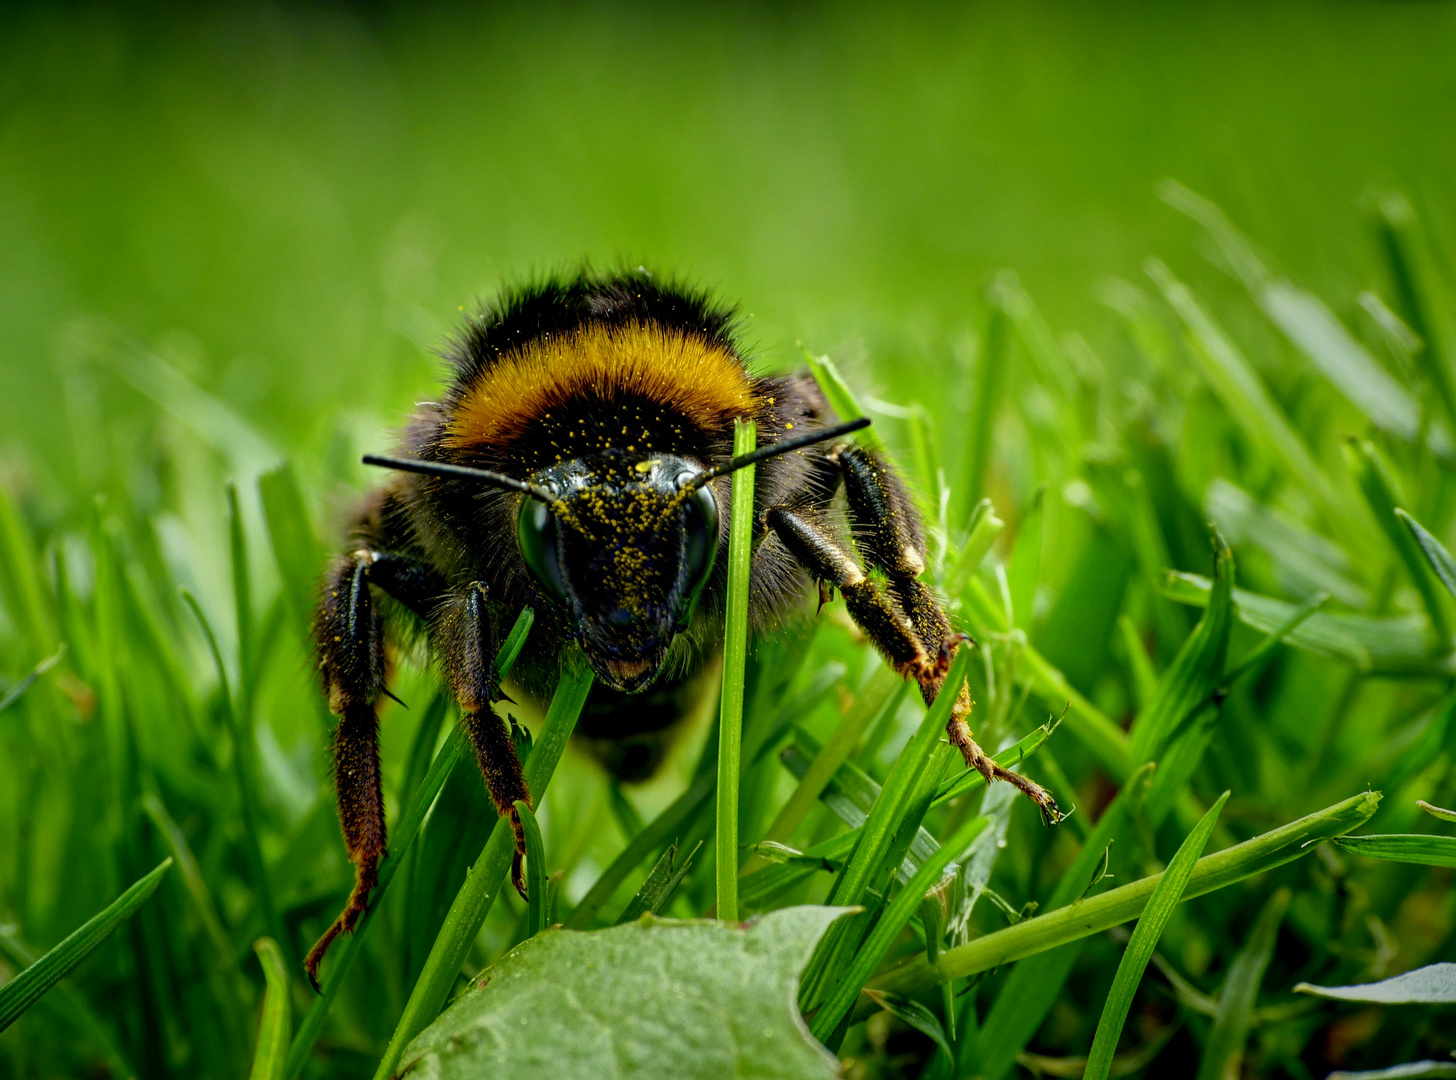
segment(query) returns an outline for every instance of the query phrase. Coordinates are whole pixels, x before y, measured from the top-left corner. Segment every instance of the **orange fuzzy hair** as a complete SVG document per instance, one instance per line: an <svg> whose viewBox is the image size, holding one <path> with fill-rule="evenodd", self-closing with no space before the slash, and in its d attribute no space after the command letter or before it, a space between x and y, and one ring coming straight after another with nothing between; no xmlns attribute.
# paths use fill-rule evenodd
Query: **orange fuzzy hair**
<svg viewBox="0 0 1456 1080"><path fill-rule="evenodd" d="M446 445L456 448L509 445L525 436L533 424L551 418L552 411L575 401L595 399L607 402L635 399L649 401L675 413L701 432L716 436L736 417L756 414L760 404L749 376L738 359L724 345L675 329L636 322L617 326L589 324L571 332L535 339L505 354L476 376L461 395L447 428Z"/></svg>

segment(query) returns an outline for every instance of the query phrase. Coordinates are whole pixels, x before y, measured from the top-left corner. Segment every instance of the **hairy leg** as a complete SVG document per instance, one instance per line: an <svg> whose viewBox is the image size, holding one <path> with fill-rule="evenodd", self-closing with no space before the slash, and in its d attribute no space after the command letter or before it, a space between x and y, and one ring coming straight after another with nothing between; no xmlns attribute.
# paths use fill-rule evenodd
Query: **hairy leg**
<svg viewBox="0 0 1456 1080"><path fill-rule="evenodd" d="M514 803L520 799L531 805L531 798L517 754L505 722L492 709L493 703L505 699L499 685L499 675L494 666L487 615L485 585L476 582L459 589L440 606L431 630L435 646L441 657L447 677L461 709L461 723L468 736L488 792L499 814L509 820L516 840L511 880L522 897L527 896L522 866L525 853L524 828Z"/></svg>

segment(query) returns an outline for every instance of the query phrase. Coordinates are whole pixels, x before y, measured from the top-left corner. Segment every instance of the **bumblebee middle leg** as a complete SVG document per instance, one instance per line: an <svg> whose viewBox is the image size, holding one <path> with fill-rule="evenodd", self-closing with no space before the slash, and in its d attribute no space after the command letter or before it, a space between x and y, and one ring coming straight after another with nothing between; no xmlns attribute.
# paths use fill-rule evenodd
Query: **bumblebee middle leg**
<svg viewBox="0 0 1456 1080"><path fill-rule="evenodd" d="M469 738L486 787L498 813L510 821L515 841L511 880L523 898L527 894L522 868L525 851L525 833L515 802L522 799L531 806L531 796L510 734L504 721L491 709L494 703L506 699L499 686L500 677L494 666L486 608L486 589L482 583L472 582L453 593L440 607L432 631L434 643L461 711L461 723Z"/></svg>
<svg viewBox="0 0 1456 1080"><path fill-rule="evenodd" d="M925 546L918 515L900 479L870 451L853 445L839 450L835 457L842 473L854 536L869 563L882 569L888 577L890 590L914 628L923 650L937 662L919 682L926 705L933 702L941 690L952 655L969 638L954 632L938 603L918 578L925 568ZM988 782L999 779L1012 784L1035 802L1045 822L1054 823L1062 816L1051 794L1032 781L997 764L975 741L967 721L973 705L966 686L960 687L947 727L947 736L970 768L978 770Z"/></svg>

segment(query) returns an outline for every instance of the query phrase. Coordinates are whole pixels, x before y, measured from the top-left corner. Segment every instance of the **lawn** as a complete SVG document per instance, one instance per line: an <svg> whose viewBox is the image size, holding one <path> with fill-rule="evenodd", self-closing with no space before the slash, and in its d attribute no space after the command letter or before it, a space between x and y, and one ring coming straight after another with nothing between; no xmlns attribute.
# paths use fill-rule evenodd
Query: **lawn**
<svg viewBox="0 0 1456 1080"><path fill-rule="evenodd" d="M1456 745L1456 148L1456 8L1312 4L1181 13L1113 7L990 9L548 7L480 12L457 7L7 8L0 31L0 1077L472 1075L471 1038L490 1031L513 1075L601 1076L601 1032L643 1051L642 1075L920 1077L1314 1077L1425 1062L1395 1076L1456 1076ZM931 529L927 581L974 640L951 673L970 682L976 738L1076 809L1052 828L1005 784L984 789L939 737L945 717L897 682L836 602L748 640L735 631L650 781L619 785L571 730L590 677L570 663L554 697L507 707L533 734L526 770L537 798L533 903L500 886L510 854L426 656L402 650L381 719L391 857L366 927L334 947L315 996L299 964L351 884L327 776L328 716L305 645L312 595L350 507L377 478L357 462L439 386L439 348L462 311L501 285L586 260L685 275L742 304L744 336L762 370L804 369L899 462ZM574 983L571 1009L551 987L581 969L614 973ZM735 910L747 928L695 921Z"/></svg>

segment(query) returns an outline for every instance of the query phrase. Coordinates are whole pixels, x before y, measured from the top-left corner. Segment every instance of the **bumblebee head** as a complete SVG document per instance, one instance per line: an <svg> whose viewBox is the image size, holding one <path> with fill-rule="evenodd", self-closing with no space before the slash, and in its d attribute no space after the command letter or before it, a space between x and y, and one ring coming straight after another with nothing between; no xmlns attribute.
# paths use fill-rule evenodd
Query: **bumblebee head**
<svg viewBox="0 0 1456 1080"><path fill-rule="evenodd" d="M567 609L577 638L598 675L613 689L630 692L646 689L660 673L673 639L690 622L695 605L709 579L722 537L711 480L764 460L838 438L870 425L866 417L828 428L822 428L739 455L707 469L675 455L641 456L614 449L547 468L529 480L448 462L366 455L364 464L428 475L466 480L524 495L516 522L520 555L543 591Z"/></svg>
<svg viewBox="0 0 1456 1080"><path fill-rule="evenodd" d="M588 459L570 461L538 474L533 480L556 494L554 501L523 500L518 517L517 538L522 558L542 589L568 610L578 641L600 678L615 690L633 692L647 688L659 674L676 634L687 626L712 570L720 541L718 506L709 486L694 484L705 470L677 456L663 455L645 458L609 453Z"/></svg>

